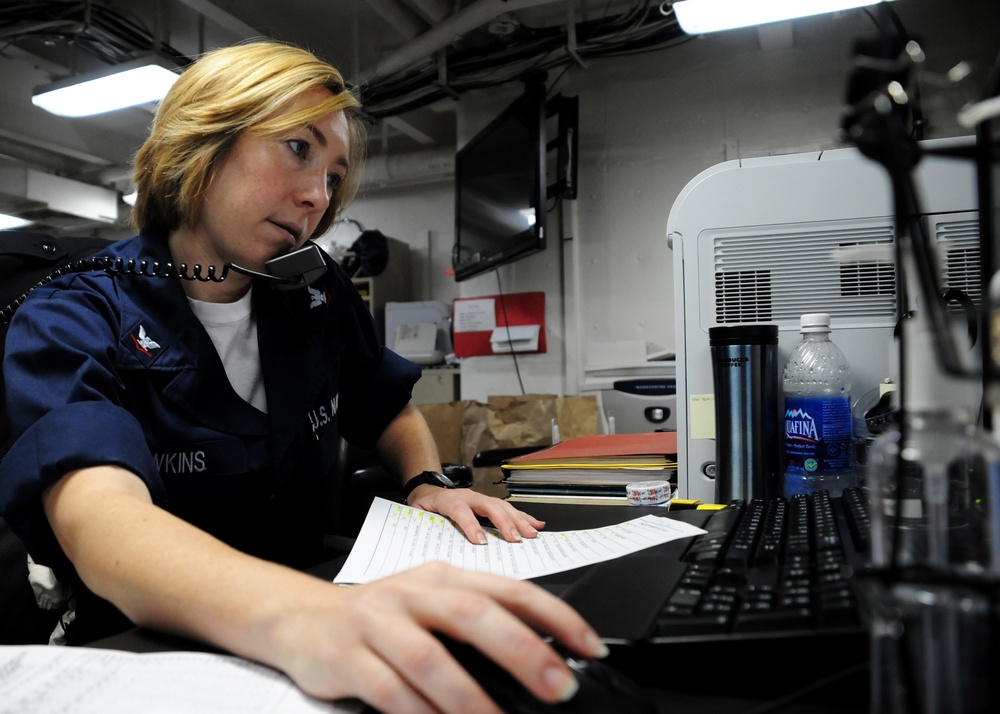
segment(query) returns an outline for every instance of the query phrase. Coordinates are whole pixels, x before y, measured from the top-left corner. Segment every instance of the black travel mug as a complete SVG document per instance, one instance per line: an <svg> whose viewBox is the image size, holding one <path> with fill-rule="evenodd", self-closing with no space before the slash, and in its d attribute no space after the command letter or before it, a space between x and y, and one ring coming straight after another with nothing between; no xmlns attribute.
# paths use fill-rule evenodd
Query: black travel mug
<svg viewBox="0 0 1000 714"><path fill-rule="evenodd" d="M746 324L709 328L715 397L716 451L716 503L727 503L735 499L771 498L780 495L778 424L778 379L777 359L778 327L770 324Z"/></svg>

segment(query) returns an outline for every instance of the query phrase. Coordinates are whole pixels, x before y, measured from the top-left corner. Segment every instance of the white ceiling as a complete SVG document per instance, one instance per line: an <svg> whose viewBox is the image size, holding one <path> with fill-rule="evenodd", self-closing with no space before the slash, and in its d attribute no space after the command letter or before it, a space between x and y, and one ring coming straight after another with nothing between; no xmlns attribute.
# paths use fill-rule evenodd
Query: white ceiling
<svg viewBox="0 0 1000 714"><path fill-rule="evenodd" d="M33 88L51 81L125 61L156 46L182 64L202 51L256 37L268 37L300 44L336 64L360 90L373 119L371 153L404 154L426 150L455 150L454 104L464 91L514 80L531 68L552 69L589 57L668 46L680 33L656 0L100 0L80 2L38 1L0 3L0 212L19 214L36 220L29 230L68 232L97 228L102 222L82 217L24 191L27 171L42 172L120 191L128 187L128 160L145 135L154 107L133 108L89 118L71 119L50 115L30 103Z"/></svg>

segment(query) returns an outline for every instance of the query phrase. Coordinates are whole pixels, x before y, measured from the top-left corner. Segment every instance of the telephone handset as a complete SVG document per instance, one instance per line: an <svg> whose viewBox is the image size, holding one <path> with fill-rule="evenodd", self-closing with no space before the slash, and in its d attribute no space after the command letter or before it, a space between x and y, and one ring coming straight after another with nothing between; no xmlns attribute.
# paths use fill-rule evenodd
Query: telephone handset
<svg viewBox="0 0 1000 714"><path fill-rule="evenodd" d="M49 273L11 303L0 309L0 328L8 323L16 310L24 301L32 290L68 273L94 271L104 271L114 274L190 280L205 282L223 282L231 269L240 273L265 280L276 290L289 290L309 286L326 272L327 268L320 246L308 241L305 246L295 251L266 261L264 266L266 273L252 271L230 263L225 265L219 276L215 266L209 266L203 271L202 265L189 266L183 263L178 266L143 260L90 256L73 261Z"/></svg>
<svg viewBox="0 0 1000 714"><path fill-rule="evenodd" d="M309 243L295 251L272 259L265 262L265 274L249 270L233 264L227 266L238 272L267 280L271 283L272 288L278 290L288 290L304 287L314 282L326 272L327 267L322 255L322 249L316 243Z"/></svg>

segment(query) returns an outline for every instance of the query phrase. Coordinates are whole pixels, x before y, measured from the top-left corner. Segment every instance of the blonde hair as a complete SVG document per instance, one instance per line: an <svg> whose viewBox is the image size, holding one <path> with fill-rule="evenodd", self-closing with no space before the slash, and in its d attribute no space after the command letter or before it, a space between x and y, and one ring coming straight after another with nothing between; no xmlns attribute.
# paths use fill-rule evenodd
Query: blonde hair
<svg viewBox="0 0 1000 714"><path fill-rule="evenodd" d="M333 111L343 110L348 122L350 162L348 172L331 199L330 206L317 225L313 235L322 235L357 191L367 132L360 116L360 101L346 88L341 72L306 50L284 43L261 41L224 48L206 54L183 72L159 107L149 135L134 157L134 179L138 195L132 211L132 222L137 229L156 226L174 230L182 225L193 226L200 216L204 194L214 172L242 132L251 131L265 135L278 134L307 123ZM331 92L331 98L296 112L281 114L281 110L307 91L323 87Z"/></svg>

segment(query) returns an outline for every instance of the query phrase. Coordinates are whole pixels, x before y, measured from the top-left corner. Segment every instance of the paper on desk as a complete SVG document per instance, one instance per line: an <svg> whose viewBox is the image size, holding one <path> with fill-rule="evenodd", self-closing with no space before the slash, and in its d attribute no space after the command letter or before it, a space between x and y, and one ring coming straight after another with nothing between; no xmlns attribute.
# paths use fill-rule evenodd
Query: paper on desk
<svg viewBox="0 0 1000 714"><path fill-rule="evenodd" d="M191 652L136 653L102 649L37 645L33 646L0 646L0 714L135 714L273 714L357 714L365 708L358 700L332 703L318 701L305 695L285 675L259 664L233 656Z"/></svg>
<svg viewBox="0 0 1000 714"><path fill-rule="evenodd" d="M526 579L554 573L608 560L676 539L706 533L703 529L675 519L648 515L611 526L583 530L554 532L543 531L536 537L514 543L505 541L487 528L487 544L473 545L451 521L439 515L376 497L353 547L334 583L363 583L401 572L430 561L443 561L465 569L501 575L517 579Z"/></svg>

